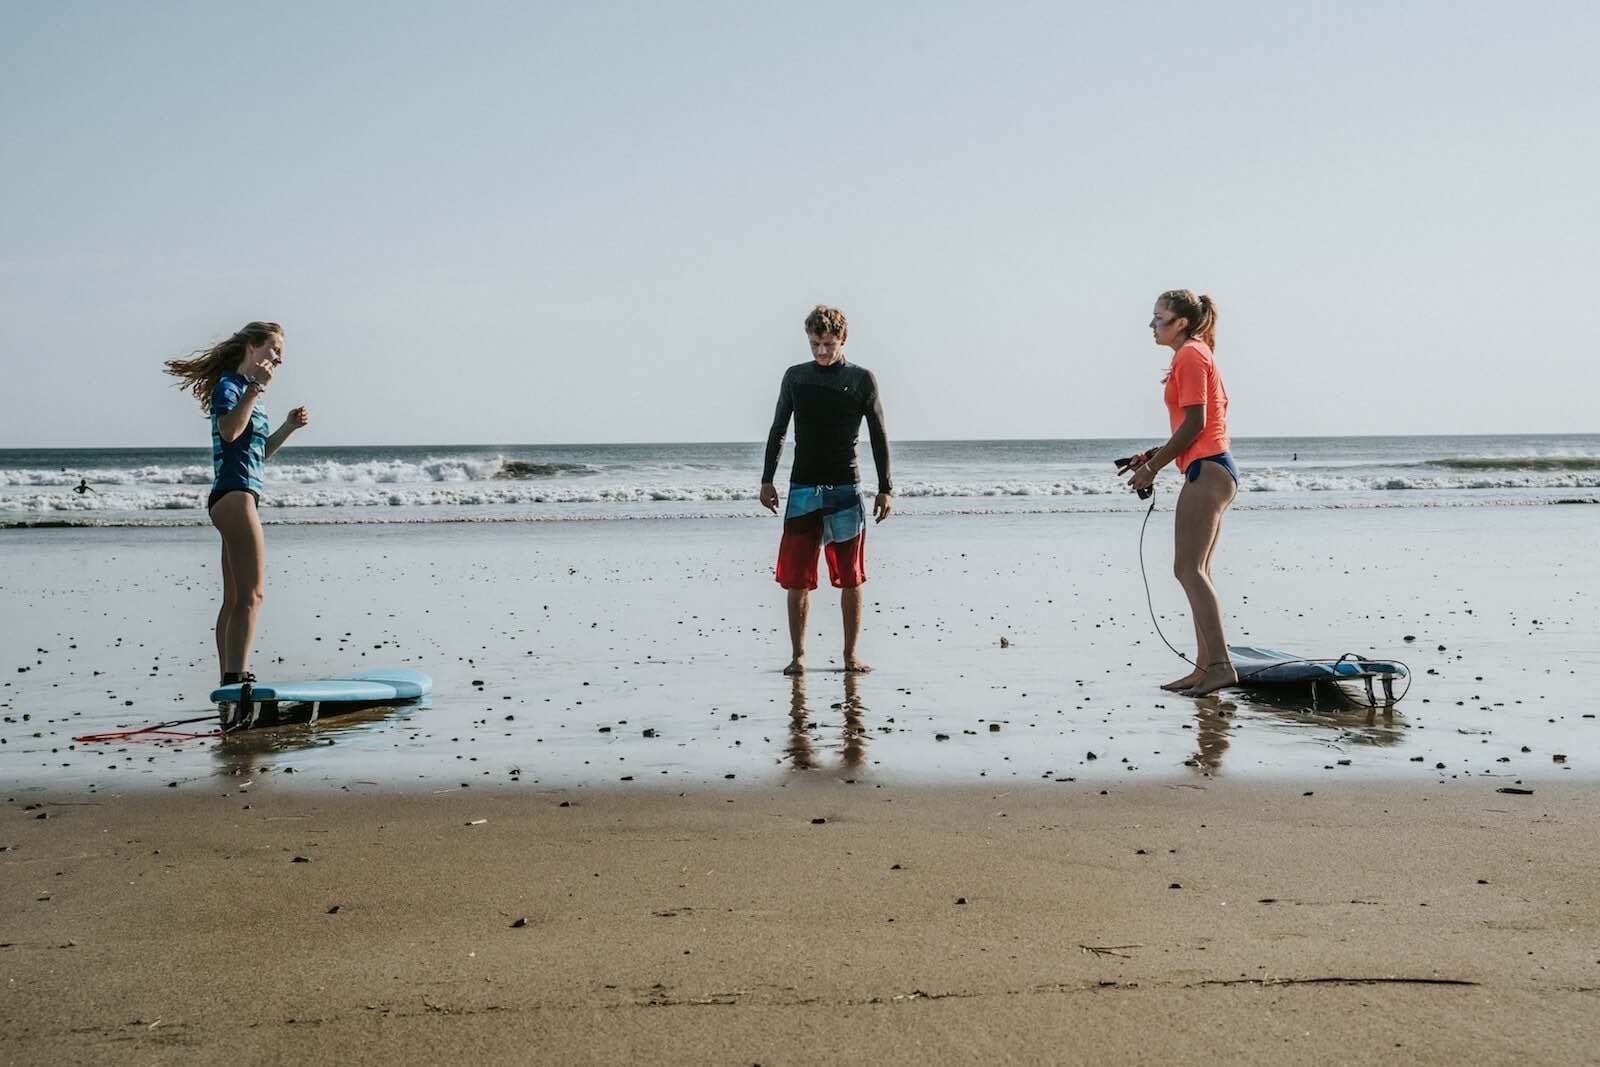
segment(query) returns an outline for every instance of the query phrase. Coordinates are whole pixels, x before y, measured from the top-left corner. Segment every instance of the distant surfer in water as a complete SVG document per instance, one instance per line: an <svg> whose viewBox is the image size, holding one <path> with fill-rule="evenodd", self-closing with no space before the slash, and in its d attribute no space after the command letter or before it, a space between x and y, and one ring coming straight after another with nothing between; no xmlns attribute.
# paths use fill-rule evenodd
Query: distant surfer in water
<svg viewBox="0 0 1600 1067"><path fill-rule="evenodd" d="M166 361L166 371L179 379L180 387L191 391L211 420L214 481L207 503L208 513L222 540L223 603L216 622L216 641L223 685L255 681L247 667L260 605L264 595L264 543L258 510L265 461L297 430L309 424L307 408L295 407L276 431L270 432L263 396L283 360L284 334L278 323L253 321L226 339L185 358Z"/></svg>
<svg viewBox="0 0 1600 1067"><path fill-rule="evenodd" d="M780 500L774 478L791 417L795 425L795 448L775 578L786 591L792 657L784 672L793 675L805 671L805 634L809 592L818 586L818 550L825 555L832 585L841 590L844 671L864 673L872 669L856 655L861 609L861 586L866 579L864 552L866 527L856 454L861 422L866 419L878 481L873 510L875 522L881 522L891 514L890 456L876 378L866 369L846 362L843 352L849 325L840 309L817 305L803 322L813 359L790 367L784 375L765 453L759 502L775 514Z"/></svg>
<svg viewBox="0 0 1600 1067"><path fill-rule="evenodd" d="M1149 325L1156 343L1175 352L1164 381L1171 436L1165 444L1130 460L1132 490L1150 488L1161 468L1174 461L1184 477L1176 507L1174 572L1189 601L1197 642L1195 670L1161 688L1199 697L1237 683L1238 675L1232 664L1225 639L1221 609L1211 576L1211 563L1220 534L1222 516L1237 494L1239 474L1229 450L1230 440L1227 427L1228 397L1214 358L1217 311L1211 297L1177 289L1158 297Z"/></svg>

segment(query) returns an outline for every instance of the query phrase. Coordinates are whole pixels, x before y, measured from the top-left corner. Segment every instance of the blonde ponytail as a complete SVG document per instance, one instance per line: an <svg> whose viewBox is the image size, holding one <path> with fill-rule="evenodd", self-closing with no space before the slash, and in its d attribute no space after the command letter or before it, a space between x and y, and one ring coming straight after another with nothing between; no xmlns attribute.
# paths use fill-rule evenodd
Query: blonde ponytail
<svg viewBox="0 0 1600 1067"><path fill-rule="evenodd" d="M1196 296L1191 290L1168 290L1158 298L1173 314L1188 321L1187 336L1201 340L1214 352L1216 347L1217 310L1215 303L1209 295Z"/></svg>

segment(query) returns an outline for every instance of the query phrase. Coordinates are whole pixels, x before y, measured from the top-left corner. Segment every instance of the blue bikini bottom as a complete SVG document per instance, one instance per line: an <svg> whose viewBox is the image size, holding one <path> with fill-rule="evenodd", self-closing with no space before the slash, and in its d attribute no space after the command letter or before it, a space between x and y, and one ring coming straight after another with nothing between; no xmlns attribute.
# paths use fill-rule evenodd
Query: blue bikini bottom
<svg viewBox="0 0 1600 1067"><path fill-rule="evenodd" d="M1211 462L1216 463L1224 468L1237 485L1240 478L1238 469L1229 451L1225 451L1214 455L1199 458L1189 464L1185 472L1187 481L1192 482L1198 478L1202 463Z"/></svg>

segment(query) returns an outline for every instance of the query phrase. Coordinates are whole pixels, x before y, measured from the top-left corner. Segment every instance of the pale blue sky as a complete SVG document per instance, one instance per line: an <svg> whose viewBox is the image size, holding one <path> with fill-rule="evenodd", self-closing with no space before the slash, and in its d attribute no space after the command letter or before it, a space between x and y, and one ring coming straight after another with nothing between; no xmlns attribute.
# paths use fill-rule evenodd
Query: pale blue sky
<svg viewBox="0 0 1600 1067"><path fill-rule="evenodd" d="M1210 291L1222 309L1218 356L1232 396L1235 434L1600 431L1595 333L1600 222L1600 82L1591 50L1600 30L1595 4L946 4L10 4L0 10L0 447L204 444L196 409L160 375L160 361L262 317L286 323L289 358L269 396L275 415L302 401L314 410L305 444L759 439L784 366L807 357L799 322L815 301L842 305L853 321L847 356L878 373L894 437L1153 436L1166 429L1158 380L1166 359L1144 331L1154 295L1176 285Z"/></svg>

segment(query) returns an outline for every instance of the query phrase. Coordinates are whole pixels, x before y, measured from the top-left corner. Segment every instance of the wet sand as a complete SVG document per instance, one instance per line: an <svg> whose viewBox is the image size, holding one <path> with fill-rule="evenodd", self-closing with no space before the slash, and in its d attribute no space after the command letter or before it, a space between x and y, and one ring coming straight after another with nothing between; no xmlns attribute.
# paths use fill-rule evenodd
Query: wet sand
<svg viewBox="0 0 1600 1067"><path fill-rule="evenodd" d="M1283 647L1296 654L1401 656L1417 670L1412 691L1390 715L1287 689L1229 692L1226 702L1194 703L1155 688L1188 670L1152 632L1137 566L1138 515L897 517L871 532L863 652L878 671L858 680L839 674L837 594L825 587L813 597L811 674L798 686L778 673L788 655L781 591L771 581L776 519L439 527L275 528L269 531L269 588L254 667L260 676L325 677L391 663L418 666L436 679L432 706L222 744L73 746L74 735L210 713L216 540L209 530L3 531L0 626L0 787L203 788L214 778L294 770L308 786L450 788L461 782L584 787L782 783L798 771L901 783L1009 784L1066 778L1112 782L1236 775L1322 781L1359 777L1421 782L1454 776L1591 777L1600 727L1590 679L1600 675L1600 561L1591 550L1592 508L1241 513L1229 524L1216 567L1235 642ZM1171 515L1158 511L1146 549L1156 606L1169 637L1187 649L1181 594L1169 575Z"/></svg>
<svg viewBox="0 0 1600 1067"><path fill-rule="evenodd" d="M1600 891L1594 879L1600 792L1561 784L1507 796L1485 781L1380 787L1199 783L1113 788L1068 784L1002 790L926 789L807 780L785 789L733 791L464 790L356 796L269 786L119 797L61 797L31 810L17 799L0 809L0 961L7 975L0 1053L11 1064L103 1061L608 1063L1003 1062L1594 1062L1594 1010L1600 1002Z"/></svg>

